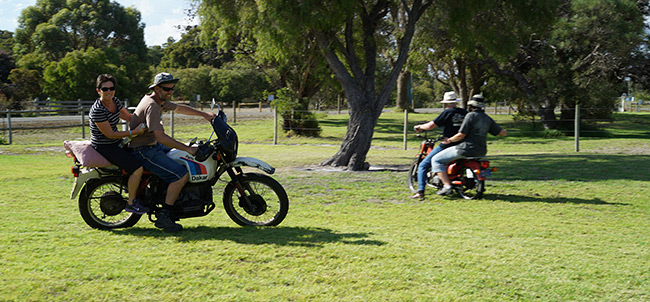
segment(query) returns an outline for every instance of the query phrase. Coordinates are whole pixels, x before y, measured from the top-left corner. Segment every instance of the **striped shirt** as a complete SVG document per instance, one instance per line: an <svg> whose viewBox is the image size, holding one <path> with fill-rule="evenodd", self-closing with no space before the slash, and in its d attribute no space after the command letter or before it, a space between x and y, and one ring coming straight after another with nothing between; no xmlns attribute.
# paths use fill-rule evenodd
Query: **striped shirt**
<svg viewBox="0 0 650 302"><path fill-rule="evenodd" d="M116 104L116 111L114 112L109 111L102 103L100 98L98 98L92 107L89 113L89 121L91 133L91 145L98 145L115 144L121 141L121 139L115 139L109 138L104 135L96 124L97 123L108 121L112 130L117 132L117 125L120 120L119 114L123 106L119 100L115 96L113 100Z"/></svg>

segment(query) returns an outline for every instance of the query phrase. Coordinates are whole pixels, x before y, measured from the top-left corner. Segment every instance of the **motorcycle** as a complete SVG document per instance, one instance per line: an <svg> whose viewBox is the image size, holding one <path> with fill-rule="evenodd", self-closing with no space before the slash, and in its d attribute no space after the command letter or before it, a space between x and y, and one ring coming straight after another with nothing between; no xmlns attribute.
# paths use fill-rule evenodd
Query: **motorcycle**
<svg viewBox="0 0 650 302"><path fill-rule="evenodd" d="M483 157L470 157L456 160L451 162L447 168L447 173L452 184L453 190L465 199L480 199L485 191L485 180L492 175L490 174L498 169L494 167L490 168L490 162ZM424 138L420 146L420 150L410 167L408 177L408 181L409 187L412 192L417 192L418 167L424 158L435 148L435 144L443 140L443 136L441 132L435 139L427 138L426 130L423 134L416 135ZM429 170L426 174L426 185L439 190L443 188L443 184L438 175Z"/></svg>
<svg viewBox="0 0 650 302"><path fill-rule="evenodd" d="M258 159L250 157L237 157L238 147L238 138L236 132L227 123L227 117L219 106L217 116L210 121L213 131L207 142L196 142L196 137L188 143L189 146L198 145L198 150L195 155L176 149L169 151L167 156L186 167L189 173L189 179L176 200L172 214L174 220L208 215L215 207L212 188L223 175L227 174L230 179L223 191L223 206L229 217L237 224L243 226L275 226L281 223L288 213L289 201L283 186L267 174L249 172L244 173L242 167L256 168L268 174L274 174L275 170L272 166ZM135 225L140 219L142 215L125 211L128 197L127 185L128 175L115 166L101 167L82 165L77 158L77 154L72 154L74 164L71 169L75 179L71 194L71 200L79 196L78 204L80 213L84 221L91 227L99 229L129 228ZM147 214L150 221L155 222L165 199L168 184L146 170L142 177L137 194L139 201L150 208ZM212 138L216 132L216 139Z"/></svg>

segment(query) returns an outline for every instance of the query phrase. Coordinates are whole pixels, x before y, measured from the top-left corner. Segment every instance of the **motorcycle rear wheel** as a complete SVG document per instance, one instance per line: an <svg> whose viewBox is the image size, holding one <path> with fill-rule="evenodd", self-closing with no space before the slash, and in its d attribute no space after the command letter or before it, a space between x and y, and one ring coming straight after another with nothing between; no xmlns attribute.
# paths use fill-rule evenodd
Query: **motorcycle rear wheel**
<svg viewBox="0 0 650 302"><path fill-rule="evenodd" d="M237 180L230 181L225 188L223 195L223 202L225 211L234 222L242 226L276 226L282 222L288 213L289 202L286 192L280 183L269 176L257 173L246 173L238 177L239 181L244 188L244 195L250 200L252 207L247 206L243 199L244 197L237 188Z"/></svg>
<svg viewBox="0 0 650 302"><path fill-rule="evenodd" d="M109 179L100 179L96 181L88 182L83 189L79 197L79 211L84 221L91 227L98 229L105 229L126 228L134 226L140 219L141 215L124 211L128 198L128 193L124 190L122 190L121 179L115 178Z"/></svg>
<svg viewBox="0 0 650 302"><path fill-rule="evenodd" d="M465 199L480 199L485 191L485 180L480 180L474 171L468 167L464 167L458 179L462 181L462 184L455 188L459 195Z"/></svg>

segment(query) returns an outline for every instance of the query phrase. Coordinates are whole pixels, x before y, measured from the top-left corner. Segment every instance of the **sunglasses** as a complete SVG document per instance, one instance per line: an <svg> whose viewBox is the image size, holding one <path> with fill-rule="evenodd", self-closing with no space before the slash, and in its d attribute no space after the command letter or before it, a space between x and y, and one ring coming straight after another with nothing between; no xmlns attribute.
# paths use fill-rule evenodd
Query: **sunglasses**
<svg viewBox="0 0 650 302"><path fill-rule="evenodd" d="M175 90L174 89L174 87L167 87L159 86L160 88L167 92Z"/></svg>
<svg viewBox="0 0 650 302"><path fill-rule="evenodd" d="M100 90L104 92L108 91L111 90L109 91L114 91L115 89L114 85L113 87L101 87Z"/></svg>

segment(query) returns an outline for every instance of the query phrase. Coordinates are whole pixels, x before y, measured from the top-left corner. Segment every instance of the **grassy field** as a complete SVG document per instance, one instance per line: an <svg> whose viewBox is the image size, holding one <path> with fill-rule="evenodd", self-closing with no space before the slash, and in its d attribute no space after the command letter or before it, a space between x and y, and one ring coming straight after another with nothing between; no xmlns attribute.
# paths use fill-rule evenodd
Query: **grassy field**
<svg viewBox="0 0 650 302"><path fill-rule="evenodd" d="M318 163L336 153L345 130L347 115L322 116L323 136L315 139L282 137L279 145L272 145L271 120L242 121L234 126L240 137L240 155L261 158L279 169L274 177L284 185L290 197L289 216L276 228L243 228L235 225L219 207L207 217L182 220L184 231L174 235L161 232L144 218L134 228L100 232L87 226L78 214L77 201L68 199L72 183L71 160L63 155L62 140L79 138L78 128L47 133L27 132L14 135L15 144L0 148L0 301L504 301L649 301L650 295L650 114L616 114L614 122L590 126L599 129L598 137L582 137L579 153L574 152L573 137L541 138L529 124L514 123L509 116L495 116L496 120L511 132L507 138L490 138L488 147L493 166L500 168L488 182L484 200L470 201L430 194L425 201L408 200L407 169L420 141L411 135L407 150L402 150L402 114L385 113L380 120L368 158L374 172L346 172L318 167ZM199 121L176 128L177 138L209 137L207 126ZM431 114L412 114L409 118L411 125L434 118ZM225 185L219 182L214 191L217 202Z"/></svg>

